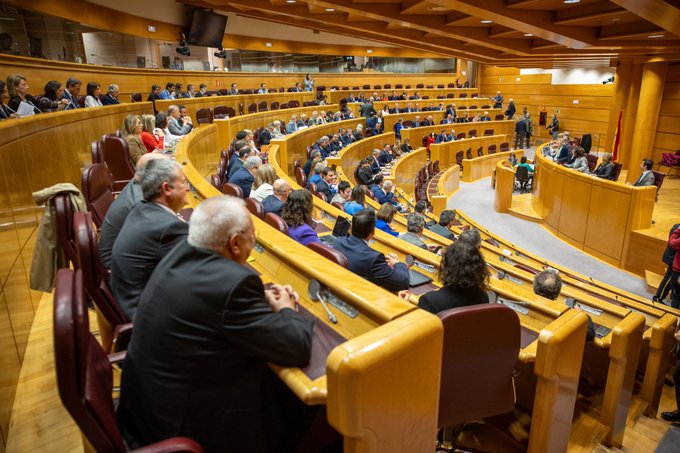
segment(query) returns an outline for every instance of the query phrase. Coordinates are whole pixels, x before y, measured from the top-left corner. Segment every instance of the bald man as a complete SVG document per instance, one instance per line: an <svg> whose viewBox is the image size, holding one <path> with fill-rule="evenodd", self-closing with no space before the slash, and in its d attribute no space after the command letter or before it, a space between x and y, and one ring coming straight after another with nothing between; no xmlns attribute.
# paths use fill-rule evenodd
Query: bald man
<svg viewBox="0 0 680 453"><path fill-rule="evenodd" d="M292 190L290 185L286 180L278 179L273 183L273 194L265 198L262 203L265 213L272 213L281 216L285 202L287 201L288 197Z"/></svg>
<svg viewBox="0 0 680 453"><path fill-rule="evenodd" d="M168 159L163 153L146 153L141 156L136 165L136 171L134 179L125 187L111 205L105 217L99 232L99 251L102 262L109 268L111 267L111 254L114 243L126 219L128 214L143 197L140 184L141 176L148 162L157 159Z"/></svg>

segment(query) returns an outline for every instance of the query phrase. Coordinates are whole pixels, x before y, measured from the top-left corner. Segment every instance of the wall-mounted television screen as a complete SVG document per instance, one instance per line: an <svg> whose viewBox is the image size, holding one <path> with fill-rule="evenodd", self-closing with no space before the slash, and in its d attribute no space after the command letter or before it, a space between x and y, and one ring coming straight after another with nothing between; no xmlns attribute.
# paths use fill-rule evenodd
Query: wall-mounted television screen
<svg viewBox="0 0 680 453"><path fill-rule="evenodd" d="M191 45L220 48L222 44L228 17L226 16L207 11L196 9L194 11L192 23L187 38L187 43Z"/></svg>

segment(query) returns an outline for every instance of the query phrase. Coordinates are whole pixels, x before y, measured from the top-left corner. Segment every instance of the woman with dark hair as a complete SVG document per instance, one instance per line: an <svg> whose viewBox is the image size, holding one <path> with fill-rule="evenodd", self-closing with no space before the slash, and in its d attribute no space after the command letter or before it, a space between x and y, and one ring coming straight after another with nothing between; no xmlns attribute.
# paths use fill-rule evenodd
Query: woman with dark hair
<svg viewBox="0 0 680 453"><path fill-rule="evenodd" d="M345 212L350 215L353 215L357 212L365 208L365 203L366 191L363 186L355 186L351 194L350 200L345 205Z"/></svg>
<svg viewBox="0 0 680 453"><path fill-rule="evenodd" d="M425 144L427 150L429 151L430 149L430 145L436 142L437 133L436 132L432 132L427 136Z"/></svg>
<svg viewBox="0 0 680 453"><path fill-rule="evenodd" d="M18 117L19 116L4 105L4 100L7 96L6 85L4 81L0 81L0 120L5 119Z"/></svg>
<svg viewBox="0 0 680 453"><path fill-rule="evenodd" d="M62 99L63 87L61 83L51 79L44 87L44 95L39 99L38 108L44 113L64 110L69 103L68 99Z"/></svg>
<svg viewBox="0 0 680 453"><path fill-rule="evenodd" d="M312 219L312 214L313 204L311 192L305 189L302 189L291 192L284 206L282 214L282 218L287 224L289 228L289 236L304 245L314 242L320 241L312 226L314 223Z"/></svg>
<svg viewBox="0 0 680 453"><path fill-rule="evenodd" d="M84 107L97 107L103 105L99 97L101 93L100 84L96 82L88 82L87 87L87 94L85 100Z"/></svg>
<svg viewBox="0 0 680 453"><path fill-rule="evenodd" d="M399 234L391 228L389 224L393 221L394 217L397 212L397 208L389 202L385 202L387 203L382 204L377 212L376 217L376 223L375 228L385 232L398 238Z"/></svg>
<svg viewBox="0 0 680 453"><path fill-rule="evenodd" d="M412 151L414 150L410 144L410 139L408 138L404 138L401 148L402 153L408 153Z"/></svg>
<svg viewBox="0 0 680 453"><path fill-rule="evenodd" d="M418 304L420 308L435 314L448 309L488 303L488 297L485 291L486 283L489 274L484 258L480 250L468 242L464 241L456 241L445 250L439 269L439 278L444 286L440 289L421 296Z"/></svg>
<svg viewBox="0 0 680 453"><path fill-rule="evenodd" d="M305 75L304 84L304 91L307 92L312 92L314 88L314 80L309 73Z"/></svg>
<svg viewBox="0 0 680 453"><path fill-rule="evenodd" d="M7 89L10 98L6 106L13 112L17 114L22 102L27 104L33 107L33 113L43 113L37 106L36 100L28 93L29 87L26 78L21 75L15 74L7 77Z"/></svg>
<svg viewBox="0 0 680 453"><path fill-rule="evenodd" d="M572 163L566 165L567 168L571 168L576 170L582 173L589 173L589 168L587 159L585 156L585 152L583 148L579 147L574 151L574 159Z"/></svg>

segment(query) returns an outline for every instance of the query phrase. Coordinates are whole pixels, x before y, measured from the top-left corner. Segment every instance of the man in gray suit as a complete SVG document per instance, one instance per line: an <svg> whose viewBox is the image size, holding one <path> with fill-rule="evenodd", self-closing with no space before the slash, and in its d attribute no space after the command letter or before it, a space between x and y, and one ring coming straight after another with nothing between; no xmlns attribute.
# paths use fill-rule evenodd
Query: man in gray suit
<svg viewBox="0 0 680 453"><path fill-rule="evenodd" d="M443 237L452 240L456 240L455 236L450 229L453 224L455 219L455 215L454 211L450 210L443 210L439 218L439 223L432 226L428 229L433 232Z"/></svg>
<svg viewBox="0 0 680 453"><path fill-rule="evenodd" d="M155 159L167 159L167 156L159 153L146 153L140 157L137 163L135 176L121 192L111 205L107 212L99 232L99 248L100 258L107 268L110 268L112 260L111 255L113 246L118 235L130 211L143 199L142 190L140 184L142 174L145 169L148 162Z"/></svg>
<svg viewBox="0 0 680 453"><path fill-rule="evenodd" d="M649 159L644 159L641 164L642 173L638 179L632 186L646 186L653 185L655 180L654 175L652 171L653 165L653 161Z"/></svg>
<svg viewBox="0 0 680 453"><path fill-rule="evenodd" d="M434 245L428 245L422 240L422 236L425 226L425 220L423 216L415 214L411 214L407 219L407 232L399 234L399 238L425 250L434 251L437 247Z"/></svg>
<svg viewBox="0 0 680 453"><path fill-rule="evenodd" d="M168 252L188 234L188 224L176 214L187 202L186 196L189 190L187 179L178 163L169 159L149 161L142 175L140 183L144 199L129 213L112 248L111 287L114 296L129 319L133 320L139 301L139 297L155 267Z"/></svg>
<svg viewBox="0 0 680 453"><path fill-rule="evenodd" d="M193 126L189 117L188 116L182 117L181 112L179 107L175 105L168 106L168 128L170 133L174 135L186 135L192 130Z"/></svg>

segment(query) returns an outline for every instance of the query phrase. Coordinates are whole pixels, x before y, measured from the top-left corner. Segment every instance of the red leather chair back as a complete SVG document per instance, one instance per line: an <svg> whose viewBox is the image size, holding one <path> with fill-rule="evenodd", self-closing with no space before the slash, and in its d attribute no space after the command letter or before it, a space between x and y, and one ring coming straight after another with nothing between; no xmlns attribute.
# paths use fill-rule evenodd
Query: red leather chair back
<svg viewBox="0 0 680 453"><path fill-rule="evenodd" d="M247 198L246 201L246 206L250 213L262 220L264 220L265 214L264 209L261 202L253 198Z"/></svg>
<svg viewBox="0 0 680 453"><path fill-rule="evenodd" d="M87 308L85 304L81 271L74 272L70 269L60 269L57 274L54 297L54 309L53 324L56 374L59 394L63 404L95 452L121 453L127 451L118 427L112 398L113 380L111 364L107 355L90 332ZM148 453L179 451L195 453L203 453L202 447L190 439L177 437L146 446L143 450Z"/></svg>
<svg viewBox="0 0 680 453"><path fill-rule="evenodd" d="M213 186L218 189L221 189L221 181L218 175L216 174L211 174L210 177L210 181ZM219 167L218 170L219 172Z"/></svg>
<svg viewBox="0 0 680 453"><path fill-rule="evenodd" d="M256 113L257 111L257 104L255 103L250 103L248 107L248 113Z"/></svg>
<svg viewBox="0 0 680 453"><path fill-rule="evenodd" d="M75 243L73 227L73 220L74 210L68 192L63 192L53 196L53 203L55 212L57 239L58 244L63 251L66 257L72 264L76 270L78 267L78 260Z"/></svg>
<svg viewBox="0 0 680 453"><path fill-rule="evenodd" d="M127 142L122 138L112 135L108 135L103 138L101 148L102 160L108 168L114 180L113 187L114 192L120 192L134 176L135 172L130 156Z"/></svg>
<svg viewBox="0 0 680 453"><path fill-rule="evenodd" d="M222 187L222 193L228 195L234 196L240 198L244 198L242 189L238 186L234 184L230 183L225 183Z"/></svg>
<svg viewBox="0 0 680 453"><path fill-rule="evenodd" d="M309 244L308 243L307 247L319 254L339 265L345 268L348 268L348 260L346 256L342 253L327 245L321 242L313 242Z"/></svg>
<svg viewBox="0 0 680 453"><path fill-rule="evenodd" d="M333 206L340 210L344 212L344 206L341 204L337 202L331 202L332 206Z"/></svg>
<svg viewBox="0 0 680 453"><path fill-rule="evenodd" d="M288 225L277 215L273 213L267 213L264 218L265 222L279 231L287 235L288 235Z"/></svg>
<svg viewBox="0 0 680 453"><path fill-rule="evenodd" d="M138 102L142 102L142 95L139 93L133 93L131 96L131 102L133 103Z"/></svg>
<svg viewBox="0 0 680 453"><path fill-rule="evenodd" d="M304 173L304 171L302 167L295 167L295 170L294 170L296 181L299 186L303 188L306 187L306 177Z"/></svg>
<svg viewBox="0 0 680 453"><path fill-rule="evenodd" d="M464 157L464 152L461 150L456 152L456 163L461 166L462 166Z"/></svg>
<svg viewBox="0 0 680 453"><path fill-rule="evenodd" d="M102 333L103 342L102 347L107 351L111 350L112 342L116 328L130 322L122 310L111 292L108 282L108 271L101 261L99 254L97 239L92 224L92 218L90 213L76 212L74 216L74 229L78 258L83 274L83 284L87 294L108 324L108 326L99 326Z"/></svg>
<svg viewBox="0 0 680 453"><path fill-rule="evenodd" d="M201 108L196 111L196 118L198 123L201 124L208 124L213 122L213 114L211 109L209 108Z"/></svg>
<svg viewBox="0 0 680 453"><path fill-rule="evenodd" d="M465 132L462 132L458 133L456 137L458 140L465 139L466 135L466 133Z"/></svg>
<svg viewBox="0 0 680 453"><path fill-rule="evenodd" d="M488 154L493 154L497 152L497 146L494 144L490 144L488 148Z"/></svg>
<svg viewBox="0 0 680 453"><path fill-rule="evenodd" d="M466 152L466 159L472 159L473 157L471 151L471 149L468 149ZM478 155L481 148L482 150L481 146L478 150Z"/></svg>
<svg viewBox="0 0 680 453"><path fill-rule="evenodd" d="M655 179L653 184L657 187L657 194L660 189L666 176L666 174L656 171L652 171L653 174Z"/></svg>
<svg viewBox="0 0 680 453"><path fill-rule="evenodd" d="M476 129L472 129L468 131L468 137L470 138L477 137L477 131Z"/></svg>
<svg viewBox="0 0 680 453"><path fill-rule="evenodd" d="M262 112L263 111L268 111L268 105L266 101L260 101L258 105L258 111Z"/></svg>
<svg viewBox="0 0 680 453"><path fill-rule="evenodd" d="M510 150L510 146L508 142L504 142L500 144L500 152L506 152Z"/></svg>
<svg viewBox="0 0 680 453"><path fill-rule="evenodd" d="M490 136L494 135L494 129L489 128L484 130L484 136Z"/></svg>
<svg viewBox="0 0 680 453"><path fill-rule="evenodd" d="M496 114L495 116L495 120L497 121L501 121L505 118L503 114Z"/></svg>
<svg viewBox="0 0 680 453"><path fill-rule="evenodd" d="M100 140L96 140L91 143L91 152L92 162L95 163L99 163L103 162L102 160L101 151L100 146L101 148L101 144Z"/></svg>
<svg viewBox="0 0 680 453"><path fill-rule="evenodd" d="M62 402L95 451L122 452L126 451L117 423L111 394L113 385L112 370L107 356L90 332L87 308L85 304L81 271L74 272L70 269L60 269L57 274L54 299L54 333L55 363L58 388Z"/></svg>
<svg viewBox="0 0 680 453"><path fill-rule="evenodd" d="M519 352L521 335L519 320L515 312L506 306L498 304L486 304L448 310L438 314L444 326L444 338L438 426L449 426L481 418L493 416L509 412L513 409L515 401L513 375Z"/></svg>
<svg viewBox="0 0 680 453"><path fill-rule="evenodd" d="M113 191L113 182L108 169L104 163L95 163L85 168L82 177L82 191L95 225L100 228L107 212L114 200Z"/></svg>
<svg viewBox="0 0 680 453"><path fill-rule="evenodd" d="M622 164L617 162L613 162L613 164L615 168L614 173L614 177L613 181L617 181L620 175L622 168Z"/></svg>
<svg viewBox="0 0 680 453"><path fill-rule="evenodd" d="M275 101L271 103L270 108L272 110L279 110L279 102L277 101Z"/></svg>

